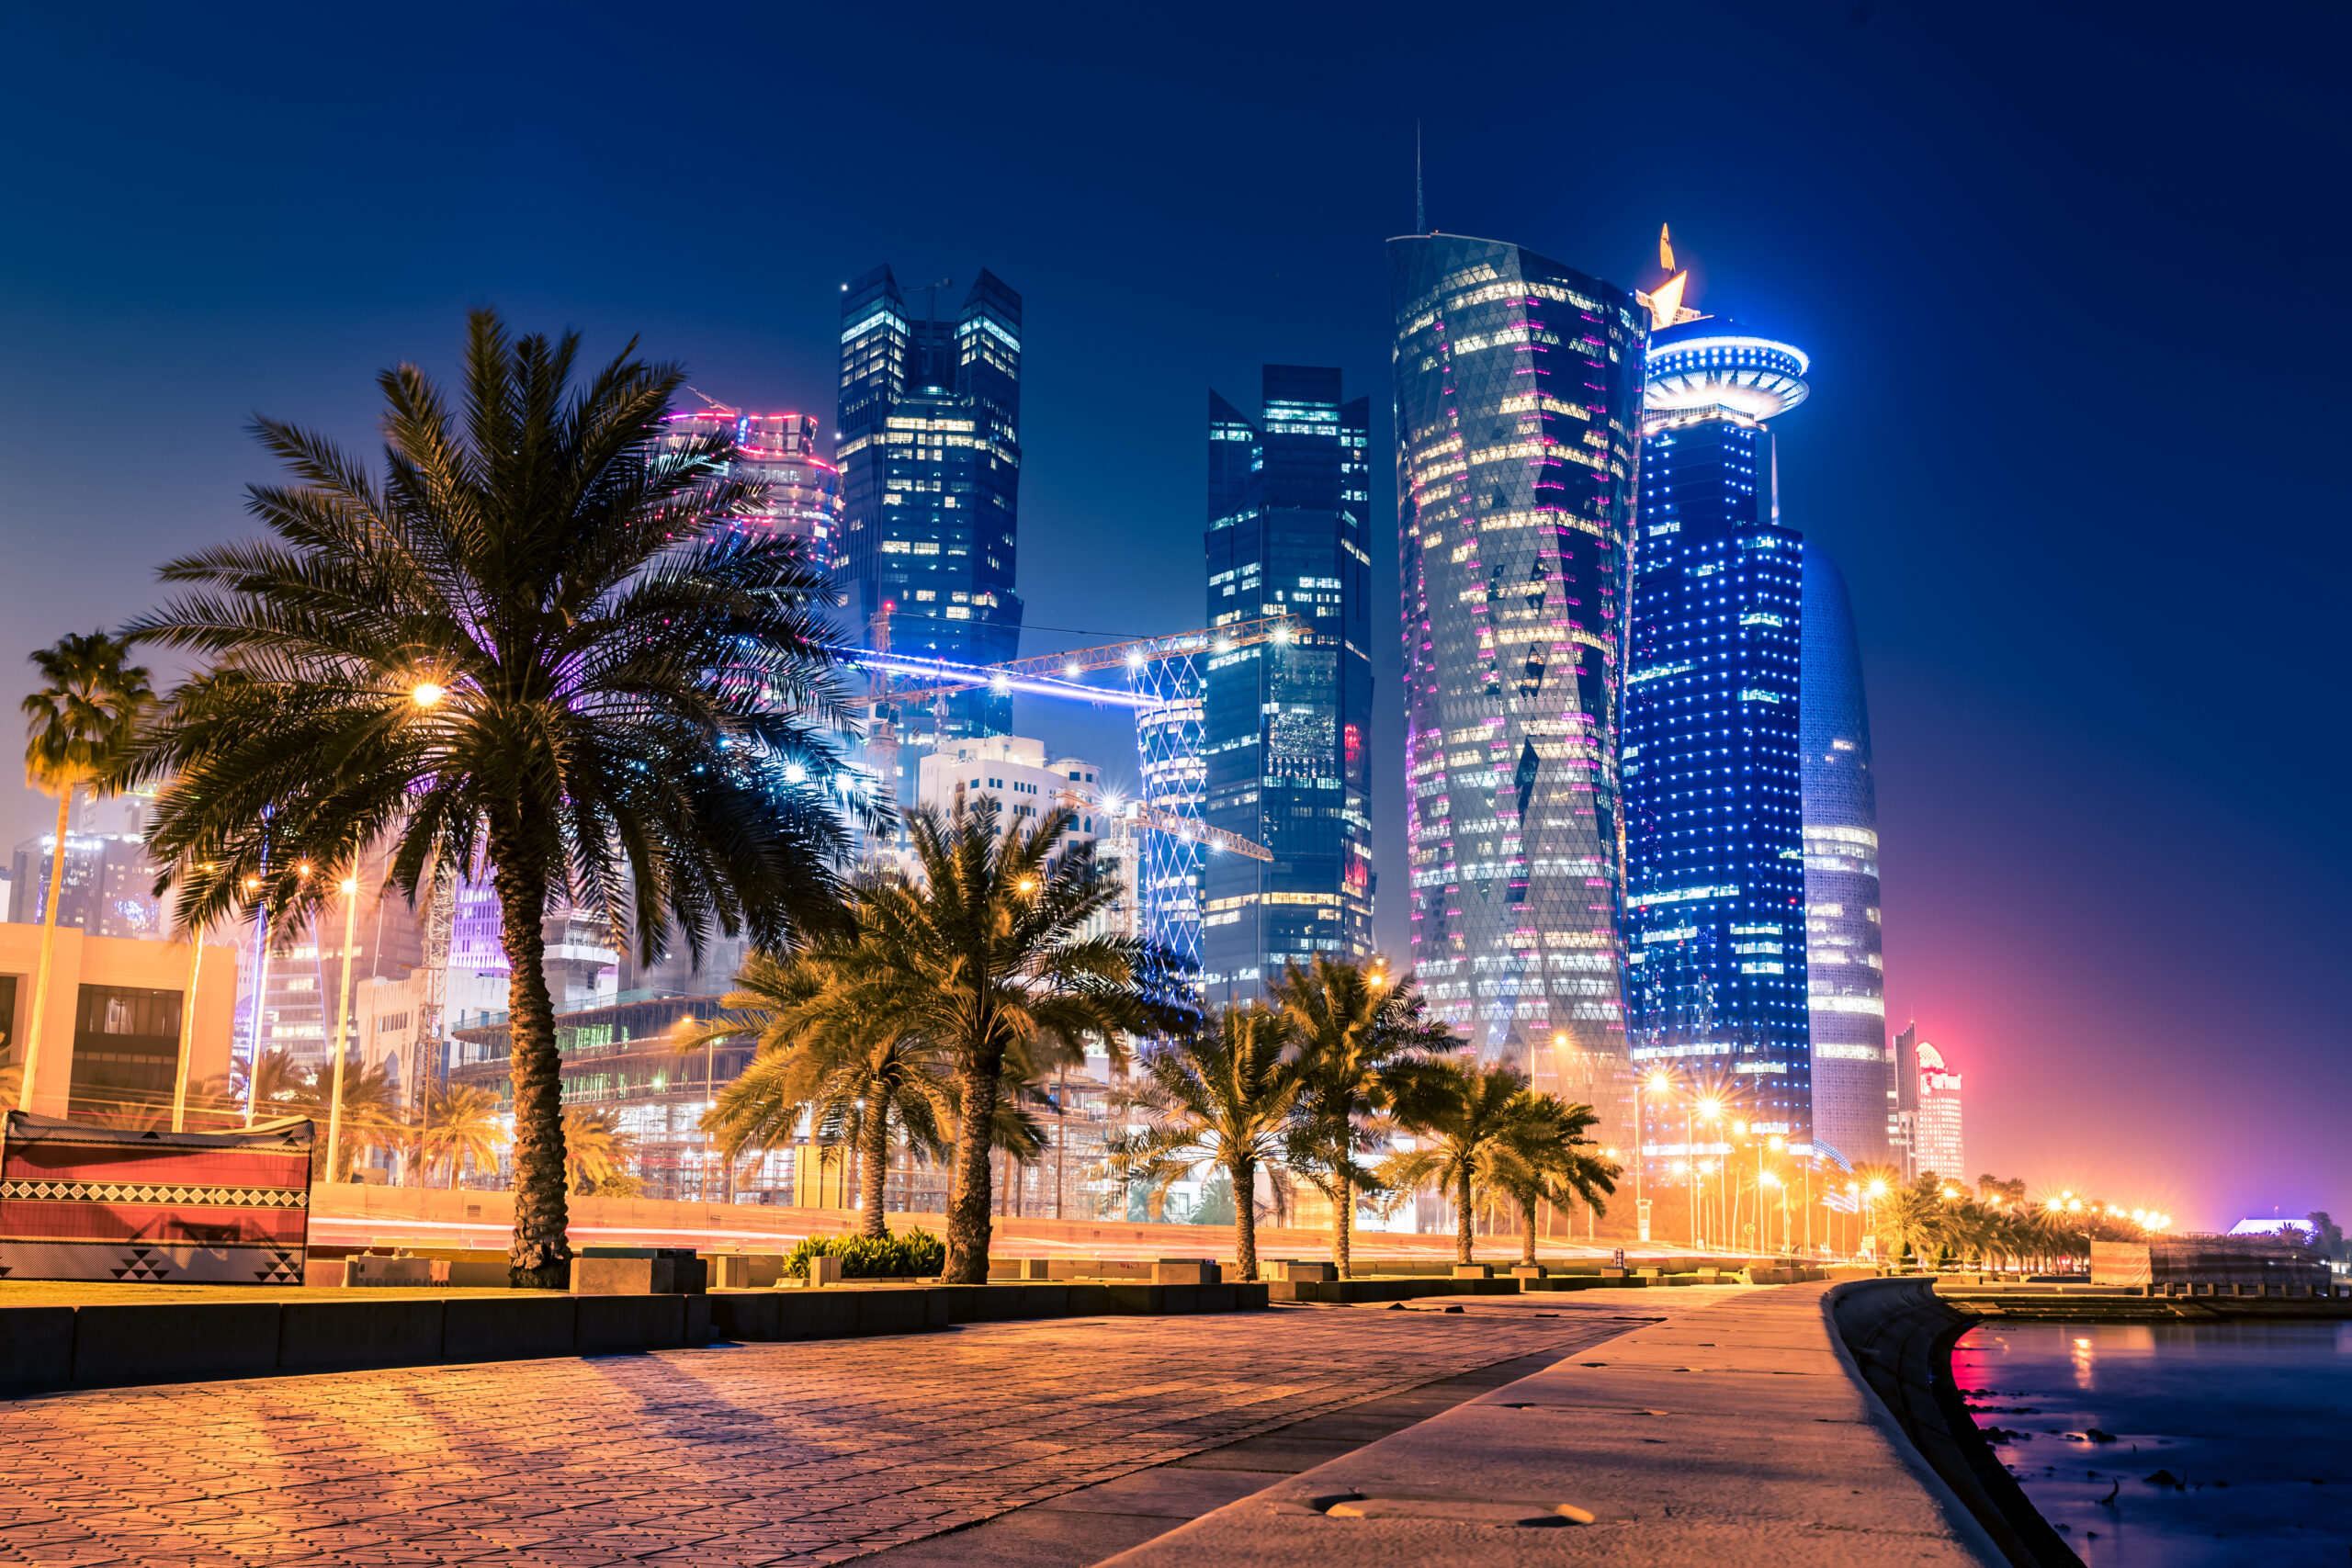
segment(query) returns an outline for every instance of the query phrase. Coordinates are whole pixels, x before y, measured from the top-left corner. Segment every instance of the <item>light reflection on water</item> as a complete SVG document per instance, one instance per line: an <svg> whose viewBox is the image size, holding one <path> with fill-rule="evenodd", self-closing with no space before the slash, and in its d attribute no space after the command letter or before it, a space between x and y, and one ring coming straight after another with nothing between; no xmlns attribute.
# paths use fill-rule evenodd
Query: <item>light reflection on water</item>
<svg viewBox="0 0 2352 1568"><path fill-rule="evenodd" d="M2352 1323L2270 1323L2189 1325L2012 1324L1973 1329L1954 1350L1954 1375L1984 1426L2015 1433L1996 1449L2035 1505L2092 1568L2206 1568L2257 1562L2264 1568L2343 1567L2352 1557Z"/></svg>

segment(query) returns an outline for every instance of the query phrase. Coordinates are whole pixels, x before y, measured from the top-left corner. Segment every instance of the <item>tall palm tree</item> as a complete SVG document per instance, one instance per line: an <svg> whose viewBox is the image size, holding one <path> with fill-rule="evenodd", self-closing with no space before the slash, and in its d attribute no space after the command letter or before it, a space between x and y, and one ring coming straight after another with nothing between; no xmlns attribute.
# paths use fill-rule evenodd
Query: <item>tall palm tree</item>
<svg viewBox="0 0 2352 1568"><path fill-rule="evenodd" d="M1171 956L1148 941L1082 934L1089 921L1118 896L1118 884L1094 859L1091 842L1064 842L1074 814L1064 807L1046 811L1024 832L1019 820L1004 822L994 796L947 815L918 807L908 825L921 881L861 884L850 904L855 939L823 949L825 1010L842 1027L918 1037L934 1043L953 1065L957 1111L943 1283L985 1282L992 1192L989 1150L998 1134L1007 1062L1029 1052L1033 1068L1046 1049L1081 1050L1088 1040L1100 1040L1124 1063L1123 1032L1170 1032L1193 1016Z"/></svg>
<svg viewBox="0 0 2352 1568"><path fill-rule="evenodd" d="M910 1146L936 1158L945 1158L955 1111L954 1073L944 1053L929 1042L842 1005L827 987L841 981L852 938L827 932L798 956L785 961L761 952L749 954L718 1018L680 1038L679 1050L690 1053L715 1040L749 1033L756 1052L746 1072L720 1091L702 1125L718 1134L720 1150L731 1162L748 1148L763 1151L793 1144L805 1116L819 1144L846 1143L858 1149L862 1234L877 1238L886 1235L883 1203L894 1126Z"/></svg>
<svg viewBox="0 0 2352 1568"><path fill-rule="evenodd" d="M598 1190L626 1174L625 1168L635 1153L636 1134L623 1129L613 1111L571 1106L563 1110L564 1144L571 1190L581 1195Z"/></svg>
<svg viewBox="0 0 2352 1568"><path fill-rule="evenodd" d="M119 782L137 729L154 701L147 669L129 664L130 642L96 630L88 635L68 634L53 646L29 655L44 683L19 705L28 721L27 777L29 786L57 795L59 803L46 897L42 906L42 933L21 1074L15 1097L17 1109L30 1111L44 1034L72 804L81 788L105 789Z"/></svg>
<svg viewBox="0 0 2352 1568"><path fill-rule="evenodd" d="M507 1142L497 1099L486 1089L466 1085L452 1085L435 1089L427 1096L428 1120L422 1139L426 1165L445 1161L448 1168L448 1186L455 1188L466 1168L495 1169L499 1149Z"/></svg>
<svg viewBox="0 0 2352 1568"><path fill-rule="evenodd" d="M1385 1160L1381 1174L1385 1182L1409 1190L1433 1179L1453 1195L1457 1212L1457 1262L1466 1267L1474 1262L1476 1193L1482 1167L1490 1150L1529 1116L1528 1077L1507 1066L1467 1066L1433 1063L1400 1098L1395 1113L1397 1122L1426 1142L1427 1146Z"/></svg>
<svg viewBox="0 0 2352 1568"><path fill-rule="evenodd" d="M1343 1279L1351 1273L1351 1243L1356 1194L1377 1184L1362 1157L1372 1147L1372 1117L1387 1107L1430 1054L1450 1049L1454 1043L1443 1025L1426 1020L1424 1001L1412 983L1388 984L1382 960L1367 964L1338 962L1317 955L1307 969L1287 964L1283 977L1269 987L1269 1002L1293 1020L1308 1068L1308 1082L1289 1151L1291 1168L1318 1189L1332 1204L1332 1260Z"/></svg>
<svg viewBox="0 0 2352 1568"><path fill-rule="evenodd" d="M1945 1238L1948 1221L1947 1208L1934 1179L1925 1179L1891 1190L1875 1202L1872 1212L1872 1226L1891 1258L1898 1260L1906 1249L1924 1264L1931 1264L1934 1251Z"/></svg>
<svg viewBox="0 0 2352 1568"><path fill-rule="evenodd" d="M762 501L763 488L724 478L732 446L712 438L665 450L662 422L684 372L623 354L574 389L577 336L513 338L493 312L470 317L462 395L455 404L413 364L383 372L385 457L380 478L322 437L270 419L253 427L293 482L252 490L250 508L275 537L188 555L162 570L186 591L130 630L200 657L139 755L143 774L166 778L150 845L185 887L181 916L195 929L259 904L289 932L332 894L334 874L390 847L388 881L412 899L440 873L488 875L498 892L511 987L516 1184L510 1277L516 1285L562 1286L569 1265L559 1076L541 920L552 905L588 914L651 962L677 933L698 962L714 931L783 949L837 906L835 865L851 851L838 734L850 716L831 682L831 580L791 541L721 525Z"/></svg>
<svg viewBox="0 0 2352 1568"><path fill-rule="evenodd" d="M1257 1172L1281 1157L1308 1079L1306 1059L1297 1054L1295 1026L1286 1015L1254 1006L1225 1009L1212 1026L1145 1052L1136 1079L1114 1098L1116 1111L1141 1123L1136 1131L1114 1134L1108 1144L1107 1169L1121 1179L1142 1182L1157 1202L1173 1182L1193 1177L1204 1164L1220 1168L1230 1179L1234 1198L1237 1259L1243 1280L1258 1280L1254 1204Z"/></svg>
<svg viewBox="0 0 2352 1568"><path fill-rule="evenodd" d="M1589 1104L1571 1105L1531 1089L1521 1091L1506 1129L1489 1146L1480 1166L1481 1184L1510 1200L1521 1221L1522 1265L1536 1265L1538 1213L1544 1202L1564 1208L1579 1197L1598 1214L1605 1213L1604 1194L1613 1194L1620 1168L1594 1154L1585 1134L1600 1118Z"/></svg>

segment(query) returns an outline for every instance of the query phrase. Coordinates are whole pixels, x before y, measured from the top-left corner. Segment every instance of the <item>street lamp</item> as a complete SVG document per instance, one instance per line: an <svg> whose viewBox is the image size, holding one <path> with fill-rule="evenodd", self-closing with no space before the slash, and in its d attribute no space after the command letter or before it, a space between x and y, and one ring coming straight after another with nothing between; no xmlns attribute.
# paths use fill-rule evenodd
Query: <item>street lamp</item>
<svg viewBox="0 0 2352 1568"><path fill-rule="evenodd" d="M427 680L420 682L413 688L410 694L416 706L428 709L437 705L447 695L447 688L433 681Z"/></svg>

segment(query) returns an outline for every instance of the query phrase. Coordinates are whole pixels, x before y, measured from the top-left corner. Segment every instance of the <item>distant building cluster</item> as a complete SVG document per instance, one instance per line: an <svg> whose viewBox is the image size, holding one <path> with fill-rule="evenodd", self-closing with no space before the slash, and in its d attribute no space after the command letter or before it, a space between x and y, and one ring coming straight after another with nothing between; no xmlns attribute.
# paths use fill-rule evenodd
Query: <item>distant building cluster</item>
<svg viewBox="0 0 2352 1568"><path fill-rule="evenodd" d="M1370 652L1390 624L1373 600L1372 400L1328 367L1264 364L1253 400L1207 393L1201 624L1097 660L1019 657L1023 299L994 274L908 286L880 265L842 287L835 419L708 404L668 418L654 460L724 448L727 478L760 487L727 527L794 540L837 586L841 637L877 661L862 766L898 802L950 811L992 798L1007 831L1069 809L1069 839L1115 869L1121 895L1103 929L1151 934L1193 962L1205 1001L1250 1001L1289 965L1374 955L1375 812L1402 816L1407 856L1387 876L1410 935L1401 960L1466 1051L1601 1111L1600 1138L1658 1163L1723 1156L1729 1130L1634 1125L1637 1083L1657 1073L1731 1106L1744 1133L1827 1161L1964 1179L1959 1066L1908 1028L1889 1041L1871 735L1853 610L1840 570L1782 508L1777 427L1810 393L1802 348L1684 302L1688 274L1631 290L1510 243L1430 231L1388 242L1403 684L1376 694ZM319 1067L342 1029L407 1098L450 1071L495 1084L508 968L495 889L460 880L439 908L368 892L358 915L348 1019L334 1003L345 959L338 918L277 946L243 933L237 1052ZM741 1053L684 1065L662 1055L660 1031L712 1010L743 955L740 943L648 965L617 935L559 911L545 929L571 1102L611 1111L649 1151L653 1190L708 1186L699 1117ZM98 937L167 938L134 800L66 835L60 918ZM1136 756L1089 761L1013 730L1014 703L1078 694L1098 670L1125 682L1137 722ZM56 843L20 844L8 875L10 920L40 921ZM913 870L903 837L866 846L868 867ZM1400 753L1375 753L1383 702L1403 719ZM752 1190L778 1191L807 1174L772 1168Z"/></svg>

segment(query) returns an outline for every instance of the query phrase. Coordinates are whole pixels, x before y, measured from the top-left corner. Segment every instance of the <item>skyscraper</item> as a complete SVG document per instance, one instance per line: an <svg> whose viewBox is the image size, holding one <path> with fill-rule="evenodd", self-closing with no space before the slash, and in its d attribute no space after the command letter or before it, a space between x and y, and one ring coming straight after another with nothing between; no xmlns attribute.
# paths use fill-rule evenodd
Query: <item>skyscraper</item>
<svg viewBox="0 0 2352 1568"><path fill-rule="evenodd" d="M794 413L753 414L721 405L668 417L664 446L673 447L695 436L720 436L736 442L738 457L729 466L729 478L767 485L767 499L760 508L734 521L734 527L797 539L804 543L809 560L829 570L833 567L841 543L842 502L840 476L833 465L817 455L817 416Z"/></svg>
<svg viewBox="0 0 2352 1568"><path fill-rule="evenodd" d="M1886 1052L1878 849L1870 731L1860 654L1846 586L1837 566L1816 543L1803 546L1802 694L1800 703L1808 991L1815 1137L1849 1163L1887 1161L1890 1069Z"/></svg>
<svg viewBox="0 0 2352 1568"><path fill-rule="evenodd" d="M1804 400L1805 355L1723 319L1703 317L1660 326L1650 337L1625 731L1630 1028L1634 1058L1736 1084L1739 1112L1751 1127L1805 1147L1813 1135L1800 731L1803 599L1801 536L1781 524L1768 420Z"/></svg>
<svg viewBox="0 0 2352 1568"><path fill-rule="evenodd" d="M1624 1059L1619 917L1622 876L1618 753L1618 694L1642 389L1644 325L1628 293L1511 243L1432 233L1390 241L1403 611L1411 953L1434 1010L1487 1059L1519 1062L1547 1088L1561 1079L1556 1051Z"/></svg>
<svg viewBox="0 0 2352 1568"><path fill-rule="evenodd" d="M1208 431L1207 624L1217 626L1285 614L1305 628L1284 641L1250 644L1206 659L1204 676L1204 822L1270 847L1271 863L1227 853L1203 862L1202 980L1210 1001L1252 999L1290 964L1306 966L1315 955L1363 958L1372 953L1368 736L1371 716L1368 399L1341 403L1339 369L1271 365L1262 368L1262 416L1252 420L1212 390Z"/></svg>
<svg viewBox="0 0 2352 1568"><path fill-rule="evenodd" d="M1922 1041L1917 1046L1917 1105L1911 1176L1930 1175L1966 1187L1962 1111L1962 1074L1951 1069L1939 1048Z"/></svg>
<svg viewBox="0 0 2352 1568"><path fill-rule="evenodd" d="M842 296L841 384L835 457L842 480L844 545L837 567L853 635L864 641L878 610L890 605L890 649L899 653L969 663L992 663L1015 658L1023 605L1015 591L1022 299L984 268L953 322L937 319L929 301L917 320L887 265L850 284ZM944 731L948 738L1001 734L1011 728L1011 696L981 689L946 698Z"/></svg>

